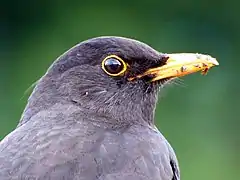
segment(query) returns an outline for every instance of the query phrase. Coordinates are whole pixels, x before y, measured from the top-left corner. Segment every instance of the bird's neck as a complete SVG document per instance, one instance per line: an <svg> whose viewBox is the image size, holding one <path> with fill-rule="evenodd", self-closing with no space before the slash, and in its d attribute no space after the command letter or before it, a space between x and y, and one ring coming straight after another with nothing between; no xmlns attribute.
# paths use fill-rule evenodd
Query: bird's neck
<svg viewBox="0 0 240 180"><path fill-rule="evenodd" d="M45 76L44 81L40 81L34 90L28 101L27 105L20 121L19 126L25 123L31 119L31 117L43 110L47 110L56 104L68 104L80 107L81 110L85 109L85 111L94 114L98 115L100 117L107 117L106 120L109 120L109 124L115 123L120 125L123 124L143 124L147 123L150 124L154 124L154 118L155 110L157 99L157 94L148 95L144 96L143 94L140 98L133 97L132 99L125 98L126 100L119 103L111 104L107 104L102 101L92 102L88 99L84 99L87 101L83 101L81 98L76 100L74 103L67 93L63 91L53 82L53 78L49 79ZM51 87L48 85L51 84Z"/></svg>
<svg viewBox="0 0 240 180"><path fill-rule="evenodd" d="M52 78L44 77L44 82L41 78L41 80L39 80L38 84L34 89L28 100L28 102L23 113L18 125L19 126L27 122L35 115L41 111L46 110L53 106L55 104L61 99L61 95L58 91L55 83L54 83ZM49 87L49 83L50 85L52 87Z"/></svg>
<svg viewBox="0 0 240 180"><path fill-rule="evenodd" d="M18 126L20 126L33 119L32 117L39 113L43 111L50 111L52 108L58 111L57 108L61 108L60 104L64 104L64 107L69 106L68 108L73 107L78 111L79 111L79 115L83 114L83 113L88 115L90 121L102 121L102 123L107 124L112 127L113 126L117 128L120 127L127 127L130 125L139 124L146 125L146 124L150 125L154 125L154 117L155 105L147 105L143 106L137 105L132 106L128 105L122 105L104 109L98 109L97 104L96 107L91 106L91 108L84 106L80 106L77 104L71 104L73 103L68 101L63 102L55 101L51 98L46 95L42 95L38 99L38 93L37 91L32 94L26 107L23 114ZM81 117L76 118L81 120ZM90 118L93 117L94 119Z"/></svg>

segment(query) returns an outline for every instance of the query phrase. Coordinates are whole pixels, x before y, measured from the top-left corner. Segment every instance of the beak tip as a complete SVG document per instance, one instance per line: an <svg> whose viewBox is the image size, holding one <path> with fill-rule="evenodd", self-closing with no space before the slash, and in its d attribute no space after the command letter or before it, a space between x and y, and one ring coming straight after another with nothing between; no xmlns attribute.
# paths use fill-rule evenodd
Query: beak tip
<svg viewBox="0 0 240 180"><path fill-rule="evenodd" d="M217 66L219 65L219 64L217 60L215 62L216 67Z"/></svg>
<svg viewBox="0 0 240 180"><path fill-rule="evenodd" d="M217 58L210 57L210 60L213 65L214 66L218 66L219 64L219 62L215 59Z"/></svg>

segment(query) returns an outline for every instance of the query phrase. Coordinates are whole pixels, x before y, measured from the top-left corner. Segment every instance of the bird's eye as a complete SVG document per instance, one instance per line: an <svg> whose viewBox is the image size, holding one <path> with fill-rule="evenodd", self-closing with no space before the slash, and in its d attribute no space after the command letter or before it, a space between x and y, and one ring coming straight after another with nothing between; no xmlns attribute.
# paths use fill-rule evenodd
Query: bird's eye
<svg viewBox="0 0 240 180"><path fill-rule="evenodd" d="M124 75L122 74L126 71L127 67L127 64L119 57L115 55L111 55L107 57L102 61L102 68L108 75L113 76L117 76Z"/></svg>

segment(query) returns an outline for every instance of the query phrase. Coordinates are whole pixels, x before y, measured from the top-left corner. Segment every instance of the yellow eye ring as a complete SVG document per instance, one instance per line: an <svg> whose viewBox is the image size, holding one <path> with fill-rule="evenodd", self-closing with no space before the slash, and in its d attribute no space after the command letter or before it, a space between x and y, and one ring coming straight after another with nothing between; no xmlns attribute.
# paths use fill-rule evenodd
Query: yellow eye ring
<svg viewBox="0 0 240 180"><path fill-rule="evenodd" d="M107 57L103 59L102 64L102 68L104 71L106 73L111 76L119 76L124 74L124 73L127 69L127 64L119 57L115 55L111 55L107 56Z"/></svg>

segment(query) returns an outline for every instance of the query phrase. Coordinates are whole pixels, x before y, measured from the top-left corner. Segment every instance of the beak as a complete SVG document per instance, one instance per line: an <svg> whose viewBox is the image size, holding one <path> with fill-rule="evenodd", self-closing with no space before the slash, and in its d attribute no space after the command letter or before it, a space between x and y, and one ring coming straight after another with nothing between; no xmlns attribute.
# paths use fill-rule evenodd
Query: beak
<svg viewBox="0 0 240 180"><path fill-rule="evenodd" d="M208 70L214 66L219 65L219 64L216 59L208 55L189 53L180 53L178 54L166 54L167 58L166 64L160 67L158 67L152 68L148 70L143 74L137 77L150 76L154 78L150 81L156 81L167 78L172 78L179 77L194 73L200 71L201 71L204 76L208 71Z"/></svg>

